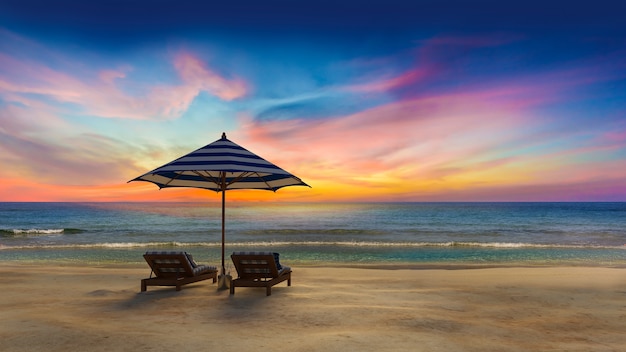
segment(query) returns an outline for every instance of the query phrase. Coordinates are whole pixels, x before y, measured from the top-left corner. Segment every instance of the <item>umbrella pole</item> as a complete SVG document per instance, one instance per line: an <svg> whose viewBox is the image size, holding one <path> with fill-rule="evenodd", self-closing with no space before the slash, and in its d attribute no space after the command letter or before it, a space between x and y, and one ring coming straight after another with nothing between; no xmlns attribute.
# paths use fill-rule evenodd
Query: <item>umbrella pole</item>
<svg viewBox="0 0 626 352"><path fill-rule="evenodd" d="M222 290L230 288L231 283L231 279L230 275L227 275L225 269L225 204L226 182L226 177L225 173L222 173L222 234L221 257L221 274L218 281L218 290Z"/></svg>
<svg viewBox="0 0 626 352"><path fill-rule="evenodd" d="M222 275L225 275L225 222L225 190L223 190L222 193L222 238L221 255Z"/></svg>

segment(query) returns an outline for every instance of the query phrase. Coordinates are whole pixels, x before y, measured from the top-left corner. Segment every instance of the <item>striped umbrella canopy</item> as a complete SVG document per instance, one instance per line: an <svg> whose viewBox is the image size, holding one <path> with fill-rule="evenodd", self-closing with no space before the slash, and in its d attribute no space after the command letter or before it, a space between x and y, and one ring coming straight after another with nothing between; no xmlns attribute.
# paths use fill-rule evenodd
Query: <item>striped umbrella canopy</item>
<svg viewBox="0 0 626 352"><path fill-rule="evenodd" d="M275 191L285 186L309 186L297 177L233 142L227 139L225 132L220 139L129 181L145 181L155 183L159 188L174 187L185 187L207 189L222 193L222 275L225 275L225 194L227 190L244 189L255 189Z"/></svg>

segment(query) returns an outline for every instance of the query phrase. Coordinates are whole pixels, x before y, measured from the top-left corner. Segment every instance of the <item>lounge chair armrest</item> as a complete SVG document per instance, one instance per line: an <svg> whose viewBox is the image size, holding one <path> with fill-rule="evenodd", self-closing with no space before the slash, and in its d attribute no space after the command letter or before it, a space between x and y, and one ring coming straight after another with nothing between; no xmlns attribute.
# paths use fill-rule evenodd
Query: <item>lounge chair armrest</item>
<svg viewBox="0 0 626 352"><path fill-rule="evenodd" d="M291 267L287 266L284 266L283 264L282 269L279 270L279 275L281 275L285 273L287 273L291 271Z"/></svg>
<svg viewBox="0 0 626 352"><path fill-rule="evenodd" d="M217 271L217 267L213 266L203 265L198 265L197 267L193 268L193 272L195 276L196 275L202 274L208 272Z"/></svg>

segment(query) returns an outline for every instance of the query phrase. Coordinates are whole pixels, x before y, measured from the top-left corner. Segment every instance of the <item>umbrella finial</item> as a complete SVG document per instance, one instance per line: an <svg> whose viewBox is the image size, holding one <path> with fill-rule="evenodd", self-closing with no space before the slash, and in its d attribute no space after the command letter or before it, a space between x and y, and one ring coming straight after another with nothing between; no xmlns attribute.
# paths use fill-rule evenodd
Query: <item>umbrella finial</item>
<svg viewBox="0 0 626 352"><path fill-rule="evenodd" d="M222 135L221 139L224 140L228 139L226 137L226 136L225 132L223 132Z"/></svg>

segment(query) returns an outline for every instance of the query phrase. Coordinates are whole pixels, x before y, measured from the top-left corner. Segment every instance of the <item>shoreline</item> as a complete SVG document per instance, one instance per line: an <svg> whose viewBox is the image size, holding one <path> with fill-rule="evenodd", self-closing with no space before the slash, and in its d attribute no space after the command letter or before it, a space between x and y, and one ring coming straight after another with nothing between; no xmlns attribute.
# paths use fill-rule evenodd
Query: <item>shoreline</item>
<svg viewBox="0 0 626 352"><path fill-rule="evenodd" d="M26 264L1 262L0 275L3 279L3 289L0 293L0 351L16 351L115 350L211 350L234 351L267 348L274 351L397 350L428 351L526 351L530 350L619 351L626 345L626 314L624 303L626 296L626 268L577 266L521 267L456 267L371 267L293 266L292 287L283 283L275 285L269 298L261 288L238 288L235 295L219 290L210 280L187 285L177 292L172 287L150 287L147 292L140 293L140 280L149 276L150 268L146 265Z"/></svg>
<svg viewBox="0 0 626 352"><path fill-rule="evenodd" d="M377 263L361 263L329 262L321 263L317 262L297 263L292 263L288 262L285 264L292 267L328 269L343 269L388 270L468 270L491 269L524 268L596 268L619 269L626 269L626 263L599 263L579 262L571 261L573 262L539 263L518 262L500 263L467 263L463 262L455 263L415 263L411 262L387 263L383 262ZM122 262L98 262L76 261L50 260L43 260L35 262L31 262L24 260L8 260L0 259L0 265L5 266L26 266L39 267L42 265L64 267L93 268L109 268L134 269L149 268L145 262L134 262L130 263ZM212 262L197 261L199 264L212 265L216 265ZM230 262L230 258L227 258L227 268L230 266L234 270Z"/></svg>

